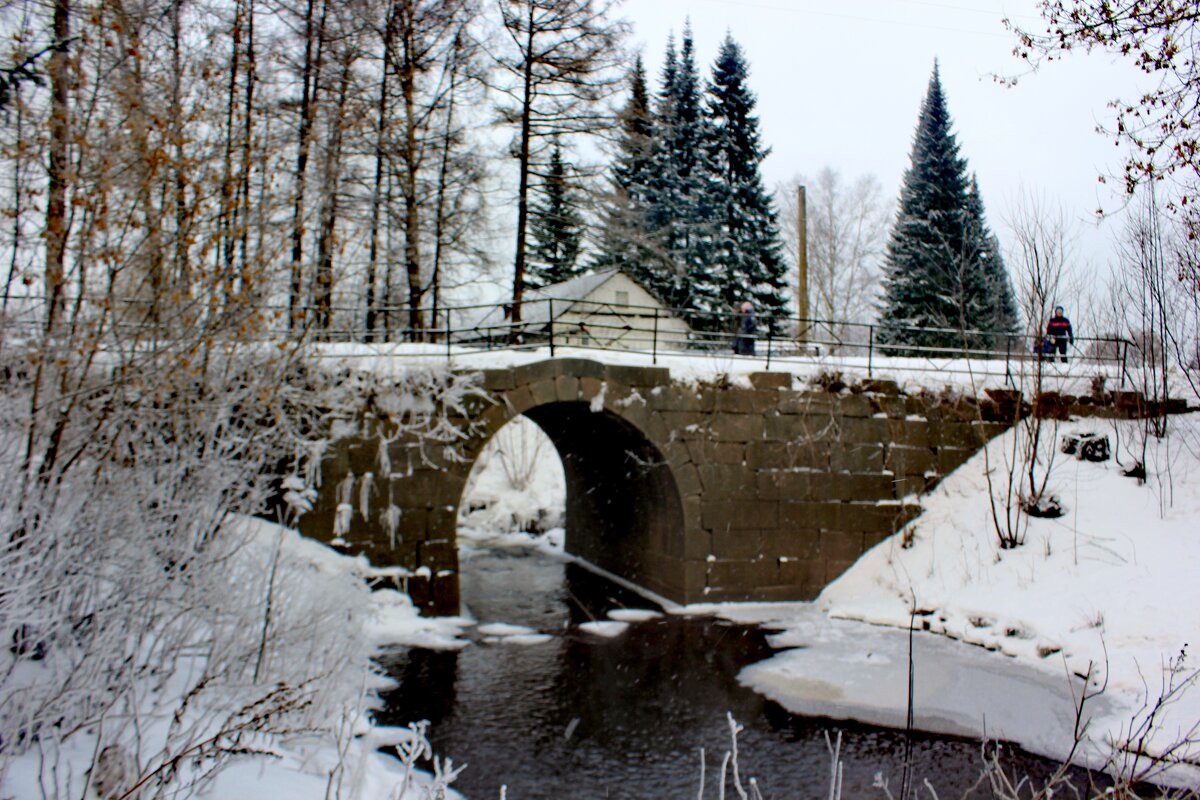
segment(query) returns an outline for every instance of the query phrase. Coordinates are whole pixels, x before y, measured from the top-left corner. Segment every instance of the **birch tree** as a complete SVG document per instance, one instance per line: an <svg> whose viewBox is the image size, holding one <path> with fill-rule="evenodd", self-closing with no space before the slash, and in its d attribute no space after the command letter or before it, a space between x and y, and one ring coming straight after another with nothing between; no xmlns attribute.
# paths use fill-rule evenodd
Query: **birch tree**
<svg viewBox="0 0 1200 800"><path fill-rule="evenodd" d="M791 263L798 263L798 192L801 185L805 188L807 223L808 290L811 315L829 322L832 336L839 341L858 343L866 339L858 330L844 323L867 323L872 322L880 288L880 271L890 214L889 206L883 201L881 188L876 176L863 174L847 182L836 169L826 166L811 178L799 176L778 187L776 196L780 209L782 237Z"/></svg>

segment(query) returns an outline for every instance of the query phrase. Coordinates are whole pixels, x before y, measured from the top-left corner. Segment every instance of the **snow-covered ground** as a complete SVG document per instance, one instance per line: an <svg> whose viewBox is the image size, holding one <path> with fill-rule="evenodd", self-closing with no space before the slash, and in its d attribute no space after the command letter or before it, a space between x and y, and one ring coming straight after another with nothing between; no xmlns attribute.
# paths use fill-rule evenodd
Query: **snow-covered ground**
<svg viewBox="0 0 1200 800"><path fill-rule="evenodd" d="M1147 715L1166 687L1196 682L1196 657L1187 649L1200 641L1200 418L1173 417L1170 438L1149 441L1146 485L1124 476L1115 461L1095 464L1058 455L1049 485L1067 512L1061 518L1033 520L1020 547L1002 550L993 531L982 452L922 500L926 511L904 531L875 548L811 604L694 606L673 612L716 614L771 625L782 653L743 672L743 682L797 712L903 725L912 657L914 710L919 726L958 734L1002 736L1046 755L1064 757L1072 746L1075 705L1083 692L1104 691L1087 701L1084 758L1097 764L1148 724L1144 745L1159 751L1198 733L1200 686L1173 695L1151 720ZM373 728L361 713L339 741L299 737L273 755L239 757L198 795L205 798L420 797L433 779L376 750L380 747L413 754L424 749L422 731ZM532 539L520 529L548 530L540 540L549 549L561 548L562 474L551 445L532 427L519 421L496 438L472 477L460 520L463 544ZM361 585L373 568L274 526L256 521L244 556L262 564L280 541L297 590L307 582L325 601L367 603L345 612L374 644L452 648L470 646L461 634L471 619L423 619L400 592L363 593L331 587ZM764 359L659 357L677 379L705 379L720 371L737 379L766 366ZM978 386L979 371L972 366L928 362L921 371L876 371L906 384L944 385ZM32 753L0 775L0 797L39 797L37 753ZM1126 466L1137 423L1066 423L1061 430L1108 432ZM865 378L865 365L850 360L814 359L788 367L803 375L832 369ZM517 646L536 642L537 633L496 625L478 635ZM83 775L95 755L77 738L61 761ZM489 355L486 366L536 361L547 354L536 351ZM1090 374L1082 369L1055 377L1064 390L1085 392ZM618 637L633 617L595 624L593 634ZM993 467L1002 463L1011 433L988 446ZM381 354L329 353L370 367ZM1174 782L1200 784L1200 770L1174 772ZM909 648L909 625L914 620L921 630ZM627 363L646 364L645 356L628 356Z"/></svg>
<svg viewBox="0 0 1200 800"><path fill-rule="evenodd" d="M1148 441L1148 482L1141 486L1114 461L1094 463L1059 454L1048 485L1066 511L1057 519L1032 519L1023 545L1001 550L992 522L982 451L922 500L925 512L901 532L876 547L824 591L814 605L728 606L714 610L737 619L760 621L782 629L773 644L792 648L744 672L743 681L794 711L903 726L908 698L909 626L958 641L953 644L935 641L926 633L913 638L915 709L918 725L931 730L1010 739L1046 756L1065 758L1074 743L1075 706L1086 690L1084 744L1077 754L1094 766L1106 763L1116 747L1162 753L1189 739L1191 744L1173 755L1193 766L1174 770L1169 781L1200 786L1200 656L1195 651L1200 633L1200 419L1196 414L1172 418L1169 438ZM1064 424L1060 432L1107 432L1127 468L1138 422L1111 424L1090 420ZM854 620L901 629L898 635L863 636L861 628L839 630L837 620ZM991 466L1001 465L1015 431L989 445ZM1115 763L1130 771L1149 768L1149 761L1118 751Z"/></svg>
<svg viewBox="0 0 1200 800"><path fill-rule="evenodd" d="M342 724L329 722L334 734L301 730L288 737L242 741L243 749L262 752L231 757L211 781L202 783L196 796L208 800L375 798L418 800L436 783L429 773L428 748L420 725L406 729L375 727L368 721L375 690L386 687L388 681L377 674L345 675L334 676L354 683L340 688ZM247 581L266 573L278 549L276 585L301 599L299 613L307 615L306 637L283 655L297 658L305 648L335 647L327 625L337 626L338 636L362 637L368 647L403 644L431 648L462 648L468 643L458 635L471 621L461 618L421 618L407 595L393 590L367 591L366 584L378 574L365 559L344 556L292 530L256 519L239 518L231 523L243 544L227 565L231 581ZM0 798L97 797L92 791L82 795L82 782L97 758L94 734L84 731L57 743L47 736L39 746L12 760L0 777ZM145 705L139 723L144 740L155 740L154 728L169 726L174 711L186 705L175 691L193 684L168 678L144 690ZM193 677L206 669L203 654L181 659L176 669ZM220 718L230 711L214 709ZM5 680L17 680L21 676L10 674ZM111 767L120 775L124 766Z"/></svg>
<svg viewBox="0 0 1200 800"><path fill-rule="evenodd" d="M1048 757L1065 758L1074 746L1077 703L1086 690L1084 742L1074 757L1101 766L1113 755L1113 746L1148 733L1144 745L1158 752L1190 737L1196 742L1200 713L1200 688L1195 686L1199 658L1186 650L1200 640L1200 481L1200 418L1195 414L1171 418L1168 439L1148 438L1146 484L1124 475L1138 449L1140 422L1075 421L1048 430L1043 459L1070 433L1107 434L1117 460L1095 463L1056 453L1048 486L1066 512L1056 519L1030 519L1022 546L1003 550L994 531L984 464L990 464L998 495L1017 431L998 438L922 500L925 512L906 529L875 548L811 604L728 604L675 609L675 613L714 613L779 629L772 642L787 651L744 672L742 681L796 712L904 727L907 708L910 619L918 632L912 639L914 713L918 726L929 731L1007 739ZM517 516L534 519L562 494L560 467L543 452L536 471L527 472L527 492L514 491L501 466L507 455L490 450L471 479L477 496L488 498L487 508L474 511L476 536L500 529ZM540 435L533 427L514 425L502 449L527 454ZM1171 683L1180 689L1152 719L1148 713ZM1200 780L1200 772L1176 769L1171 779L1185 784ZM1128 756L1116 758L1122 768L1134 770L1148 766Z"/></svg>

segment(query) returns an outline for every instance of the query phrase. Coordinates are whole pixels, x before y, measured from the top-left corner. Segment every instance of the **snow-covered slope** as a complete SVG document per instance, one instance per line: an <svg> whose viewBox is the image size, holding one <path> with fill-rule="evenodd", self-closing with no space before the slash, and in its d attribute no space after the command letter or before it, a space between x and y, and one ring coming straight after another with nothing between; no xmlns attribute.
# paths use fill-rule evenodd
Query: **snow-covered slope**
<svg viewBox="0 0 1200 800"><path fill-rule="evenodd" d="M828 616L908 629L910 625L1005 654L1037 675L1060 681L1064 698L1077 703L1088 674L1087 692L1103 692L1084 705L1090 719L1084 756L1102 764L1115 747L1165 753L1181 742L1191 742L1172 755L1192 762L1194 768L1174 771L1174 782L1200 784L1200 686L1196 686L1200 655L1200 497L1200 414L1172 418L1169 437L1147 440L1147 482L1141 485L1116 462L1092 463L1058 453L1048 484L1066 511L1059 519L1031 519L1023 545L1003 550L994 529L984 464L991 463L994 492L1003 478L1004 452L1010 452L1014 431L990 443L987 462L982 450L923 500L925 512L902 531L875 548L821 594L817 604ZM787 705L803 709L814 688L812 671L823 669L817 659L803 669L786 653L755 668L748 681ZM1004 734L1048 755L1064 756L1072 744L1070 707L1066 715L1048 716L1033 709L1018 714ZM1065 422L1060 432L1107 432L1126 468L1130 466L1139 423ZM817 638L803 613L795 613L790 631L776 639L783 646L806 644ZM891 658L875 652L876 659L891 661L886 671L906 675L907 655L902 651ZM907 696L903 688L876 699L879 705L903 710ZM1149 762L1126 752L1115 757L1125 770L1149 767ZM978 719L978 734L987 720Z"/></svg>

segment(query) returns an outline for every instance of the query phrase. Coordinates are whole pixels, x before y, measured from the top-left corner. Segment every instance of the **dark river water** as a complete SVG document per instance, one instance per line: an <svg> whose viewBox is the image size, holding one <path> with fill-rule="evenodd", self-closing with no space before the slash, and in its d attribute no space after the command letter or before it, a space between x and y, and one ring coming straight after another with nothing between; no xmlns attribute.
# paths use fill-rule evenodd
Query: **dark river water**
<svg viewBox="0 0 1200 800"><path fill-rule="evenodd" d="M752 775L766 800L828 797L830 760L825 737L842 733L843 798L884 797L872 784L880 773L899 797L906 752L910 752L910 781L929 780L942 798L960 797L978 780L982 762L978 741L913 734L832 720L799 718L737 683L740 668L772 655L761 630L712 618L667 616L636 623L619 636L604 639L575 627L615 608L648 608L645 600L577 566L533 550L507 549L465 551L461 557L464 608L480 623L517 623L554 636L549 642L525 645L476 641L458 653L400 648L381 659L387 672L400 682L377 717L382 724L403 725L422 718L430 721L430 739L437 753L467 767L452 786L471 800L496 800L506 785L509 800L587 800L605 798L669 800L699 797L702 747L707 777L704 797L716 799L722 759L730 747L727 712L745 728L738 741L740 774L745 785ZM1046 774L1050 763L1007 748L1009 766L1021 773ZM983 786L971 796L989 797ZM738 797L730 784L725 797Z"/></svg>

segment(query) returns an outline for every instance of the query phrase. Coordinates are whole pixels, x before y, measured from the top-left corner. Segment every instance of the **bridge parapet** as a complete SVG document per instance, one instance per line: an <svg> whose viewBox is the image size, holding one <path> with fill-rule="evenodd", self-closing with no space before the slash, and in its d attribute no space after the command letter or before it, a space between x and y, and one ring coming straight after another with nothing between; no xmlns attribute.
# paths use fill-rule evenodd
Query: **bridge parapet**
<svg viewBox="0 0 1200 800"><path fill-rule="evenodd" d="M559 359L478 373L478 393L449 415L461 434L457 443L433 447L415 437L356 437L334 443L323 462L325 482L315 509L301 520L304 533L328 540L335 532L350 550L366 553L376 565L398 565L413 574L408 586L418 604L433 613L458 611L456 527L458 508L471 467L489 437L517 415L526 415L547 433L562 459L567 488L566 550L675 602L811 599L866 551L920 513L919 497L1022 413L1021 400L904 394L892 381L867 381L855 386L794 387L790 373L754 373L745 381L680 382L664 368L604 364L584 359Z"/></svg>

